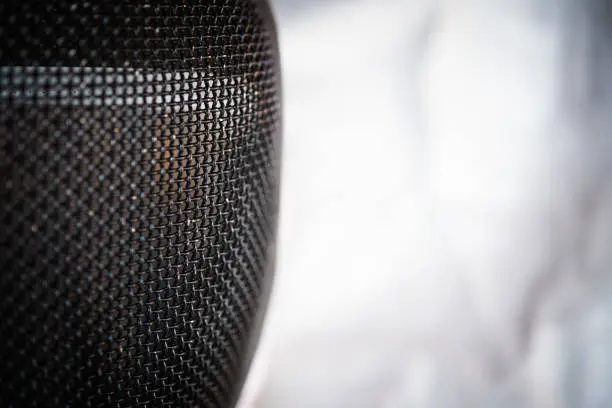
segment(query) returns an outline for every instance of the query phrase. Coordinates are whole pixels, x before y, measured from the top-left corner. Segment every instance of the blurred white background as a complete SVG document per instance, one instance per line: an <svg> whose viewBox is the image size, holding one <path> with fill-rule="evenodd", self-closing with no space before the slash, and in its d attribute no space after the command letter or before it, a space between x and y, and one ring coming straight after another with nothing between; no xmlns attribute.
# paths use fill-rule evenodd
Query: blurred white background
<svg viewBox="0 0 612 408"><path fill-rule="evenodd" d="M261 408L454 407L612 407L612 297L607 296L612 244L612 128L606 114L611 108L606 67L612 72L605 19L597 20L605 1L537 0L273 0L282 54L284 119L282 198L278 264L274 291L258 355L245 394L244 405Z"/></svg>

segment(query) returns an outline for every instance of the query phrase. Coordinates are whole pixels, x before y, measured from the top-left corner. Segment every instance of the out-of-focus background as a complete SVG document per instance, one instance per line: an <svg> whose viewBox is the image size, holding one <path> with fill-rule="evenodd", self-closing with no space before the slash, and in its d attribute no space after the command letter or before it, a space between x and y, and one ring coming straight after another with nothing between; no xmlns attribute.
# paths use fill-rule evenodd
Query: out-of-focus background
<svg viewBox="0 0 612 408"><path fill-rule="evenodd" d="M611 3L604 0L273 0L282 56L284 119L282 198L277 276L263 336L244 396L243 406L262 408L455 407L612 407L612 290L608 280L612 265L612 121L612 100Z"/></svg>

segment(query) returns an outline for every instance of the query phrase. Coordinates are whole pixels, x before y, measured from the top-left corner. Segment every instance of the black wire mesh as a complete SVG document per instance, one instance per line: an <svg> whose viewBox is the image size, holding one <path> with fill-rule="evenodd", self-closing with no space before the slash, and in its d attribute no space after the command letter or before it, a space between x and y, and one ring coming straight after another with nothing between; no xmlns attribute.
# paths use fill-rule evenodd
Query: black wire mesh
<svg viewBox="0 0 612 408"><path fill-rule="evenodd" d="M279 141L279 82L274 28L265 5L244 0L84 2L57 0L46 2L25 1L0 3L0 406L87 406L130 407L179 406L224 407L235 403L257 335L270 281L277 208Z"/></svg>

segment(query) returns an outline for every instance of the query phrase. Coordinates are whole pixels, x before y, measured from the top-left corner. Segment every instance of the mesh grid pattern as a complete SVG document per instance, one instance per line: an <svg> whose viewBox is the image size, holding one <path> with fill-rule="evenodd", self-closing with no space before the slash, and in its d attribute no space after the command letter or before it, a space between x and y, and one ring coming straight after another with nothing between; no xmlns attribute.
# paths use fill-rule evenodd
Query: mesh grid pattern
<svg viewBox="0 0 612 408"><path fill-rule="evenodd" d="M0 3L0 406L141 407L173 406L224 407L235 403L260 324L270 281L276 223L280 116L275 34L266 6L243 0L83 2L55 0L44 3L29 1Z"/></svg>

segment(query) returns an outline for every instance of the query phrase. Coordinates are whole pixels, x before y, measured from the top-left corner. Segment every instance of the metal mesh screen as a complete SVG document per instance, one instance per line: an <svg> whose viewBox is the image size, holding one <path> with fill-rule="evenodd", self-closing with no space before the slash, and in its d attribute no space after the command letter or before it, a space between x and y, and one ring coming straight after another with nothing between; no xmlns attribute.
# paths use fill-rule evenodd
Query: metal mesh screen
<svg viewBox="0 0 612 408"><path fill-rule="evenodd" d="M265 5L244 0L81 2L58 0L46 2L25 1L0 3L0 406L140 407L175 406L222 407L234 404L258 333L270 279L277 209L279 106L279 89L274 28Z"/></svg>

